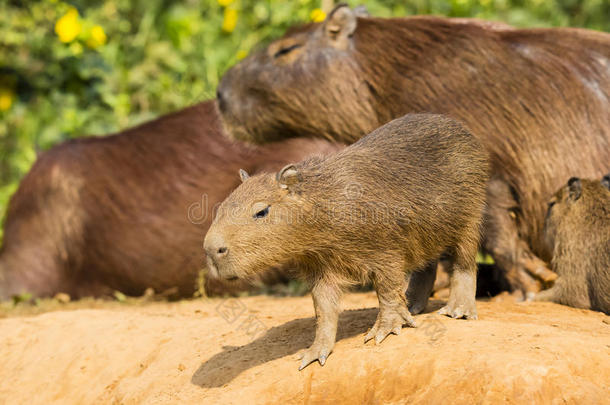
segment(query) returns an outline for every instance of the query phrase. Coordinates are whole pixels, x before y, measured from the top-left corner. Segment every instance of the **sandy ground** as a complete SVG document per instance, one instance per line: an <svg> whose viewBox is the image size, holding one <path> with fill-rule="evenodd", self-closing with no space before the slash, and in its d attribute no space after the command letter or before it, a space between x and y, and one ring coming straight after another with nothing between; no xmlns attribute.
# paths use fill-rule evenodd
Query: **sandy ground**
<svg viewBox="0 0 610 405"><path fill-rule="evenodd" d="M372 292L346 295L340 320L338 343L324 367L314 364L299 373L297 354L312 342L314 330L313 308L310 297L290 298L257 297L201 300L133 306L55 311L33 316L17 316L0 319L0 404L41 403L210 403L433 403L471 404L512 403L595 404L610 403L610 318L604 314L544 303L479 302L479 321L452 320L430 313L417 316L418 328L403 329L399 336L391 336L379 346L362 343L363 335L376 317L376 298ZM440 307L440 301L430 303L430 310Z"/></svg>

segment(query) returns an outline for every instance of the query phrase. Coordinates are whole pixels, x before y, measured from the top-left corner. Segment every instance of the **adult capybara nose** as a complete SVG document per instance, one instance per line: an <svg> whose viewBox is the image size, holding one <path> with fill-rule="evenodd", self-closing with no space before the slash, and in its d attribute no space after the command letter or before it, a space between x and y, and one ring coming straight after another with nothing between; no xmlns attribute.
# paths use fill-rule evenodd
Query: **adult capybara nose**
<svg viewBox="0 0 610 405"><path fill-rule="evenodd" d="M223 113L227 113L231 107L232 97L231 91L233 84L233 69L229 69L224 75L221 79L217 87L216 94L217 101L219 109Z"/></svg>
<svg viewBox="0 0 610 405"><path fill-rule="evenodd" d="M216 92L216 96L218 104L219 109L223 112L225 112L227 108L227 105L226 98L223 91L219 85Z"/></svg>
<svg viewBox="0 0 610 405"><path fill-rule="evenodd" d="M220 235L216 234L208 234L204 241L204 248L207 255L215 260L221 259L227 256L229 251L224 240Z"/></svg>

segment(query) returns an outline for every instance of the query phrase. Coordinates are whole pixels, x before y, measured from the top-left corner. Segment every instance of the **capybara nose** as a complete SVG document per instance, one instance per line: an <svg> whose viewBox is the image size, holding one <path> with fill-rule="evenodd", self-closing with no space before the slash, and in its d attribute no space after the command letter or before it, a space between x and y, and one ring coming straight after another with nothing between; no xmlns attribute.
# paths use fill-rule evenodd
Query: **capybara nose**
<svg viewBox="0 0 610 405"><path fill-rule="evenodd" d="M224 258L228 255L229 250L224 241L219 235L212 234L205 237L204 248L207 255L216 260Z"/></svg>
<svg viewBox="0 0 610 405"><path fill-rule="evenodd" d="M219 109L223 112L225 112L227 107L227 104L225 95L223 91L220 87L220 84L218 88L217 87L216 95Z"/></svg>

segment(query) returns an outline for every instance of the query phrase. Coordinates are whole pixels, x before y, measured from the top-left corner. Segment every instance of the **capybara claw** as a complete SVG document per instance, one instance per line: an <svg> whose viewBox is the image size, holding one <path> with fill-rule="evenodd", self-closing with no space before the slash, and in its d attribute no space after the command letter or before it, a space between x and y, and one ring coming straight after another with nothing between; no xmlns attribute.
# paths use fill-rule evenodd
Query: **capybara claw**
<svg viewBox="0 0 610 405"><path fill-rule="evenodd" d="M375 337L375 344L381 344L389 334L400 335L403 325L411 327L416 327L415 323L412 317L408 313L402 314L390 312L383 315L379 315L377 320L374 325L365 336L364 343L366 343Z"/></svg>
<svg viewBox="0 0 610 405"><path fill-rule="evenodd" d="M364 342L365 344L370 340L374 338L377 332L377 328L375 325L374 327L370 329L367 333L364 338Z"/></svg>
<svg viewBox="0 0 610 405"><path fill-rule="evenodd" d="M322 367L325 363L331 351L331 350L325 348L319 349L313 346L306 351L305 351L301 357L301 363L299 367L299 371L303 370L306 367L317 360Z"/></svg>

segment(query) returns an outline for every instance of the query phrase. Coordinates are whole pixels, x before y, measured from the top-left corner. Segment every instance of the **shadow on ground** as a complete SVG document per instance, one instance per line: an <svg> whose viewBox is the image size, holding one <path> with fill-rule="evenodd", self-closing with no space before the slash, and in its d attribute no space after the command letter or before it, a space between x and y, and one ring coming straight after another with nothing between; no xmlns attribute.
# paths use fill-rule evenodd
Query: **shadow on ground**
<svg viewBox="0 0 610 405"><path fill-rule="evenodd" d="M315 332L315 319L312 317L293 320L278 326L268 329L264 335L248 344L240 347L223 347L223 351L218 353L202 364L194 374L191 380L192 383L203 388L210 388L221 387L230 382L240 374L249 369L273 360L287 356L294 355L295 359L295 369L297 365L297 352L307 348L313 343ZM337 341L359 335L363 335L373 325L378 311L377 307L343 311L339 318ZM432 312L441 308L444 302L435 300L429 303L424 313Z"/></svg>

